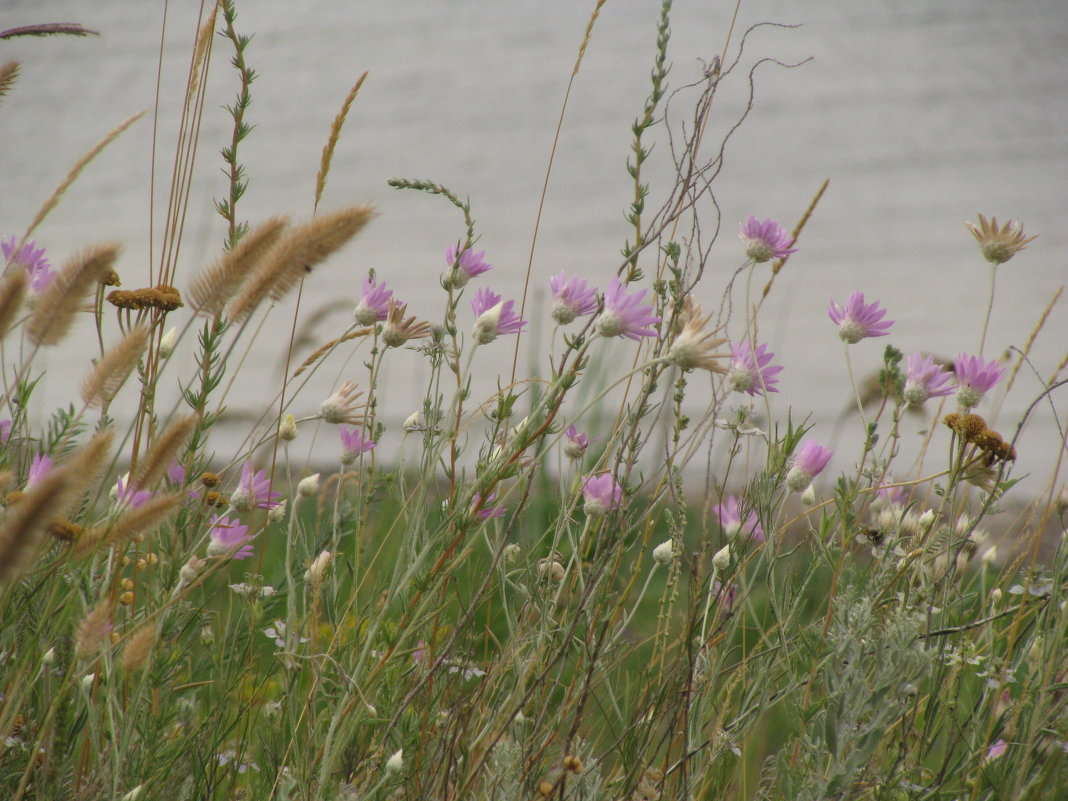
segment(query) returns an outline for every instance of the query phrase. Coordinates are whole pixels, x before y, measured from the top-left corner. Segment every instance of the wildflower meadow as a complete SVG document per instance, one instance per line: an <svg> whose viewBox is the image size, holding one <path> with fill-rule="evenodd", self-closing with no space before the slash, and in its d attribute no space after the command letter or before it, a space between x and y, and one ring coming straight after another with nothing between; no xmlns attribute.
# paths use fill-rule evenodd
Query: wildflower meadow
<svg viewBox="0 0 1068 801"><path fill-rule="evenodd" d="M456 226L433 264L419 264L429 291L406 299L389 272L353 267L341 294L354 300L345 325L309 344L297 341L304 289L329 260L359 264L360 234L380 212L357 196L333 206L324 199L334 155L364 79L341 101L304 203L248 220L243 149L272 111L255 107L255 42L232 0L204 4L192 48L161 238L148 265L123 260L124 242L86 242L79 252L58 252L39 234L42 221L64 214L64 194L141 115L122 120L75 162L58 187L43 187L36 216L16 220L0 204L0 374L0 798L213 801L790 799L989 801L1068 798L1068 495L1063 474L1068 353L1052 364L1032 359L1033 343L1065 331L1059 290L1025 315L1035 320L1027 341L1006 341L992 322L1000 281L1017 281L1040 251L1026 222L983 214L943 234L989 290L959 352L936 340L911 353L894 346L907 296L874 294L858 267L854 292L793 313L820 320L810 359L834 364L849 437L819 425L780 390L783 377L811 366L777 357L763 304L804 249L826 185L786 220L763 208L719 224L716 179L754 104L755 65L744 46L764 26L735 30L695 83L671 83L671 0L648 35L649 84L620 161L628 239L595 262L526 268L522 293L509 294L465 188L403 175L388 182L397 195L434 206ZM223 169L228 189L214 201L215 251L202 264L178 257L194 173ZM81 363L67 401L53 409L38 399L46 354L67 350ZM242 394L252 343L266 339L284 355L284 371L263 397ZM1038 415L1053 417L1052 470L1039 476L1020 438ZM595 1L564 90L579 81L605 0ZM93 35L90 22L0 31L4 38ZM715 99L723 86L741 87L749 102L723 127ZM205 99L208 70L228 74L234 95L223 111ZM0 63L0 123L24 66ZM199 142L202 115L227 114L227 141ZM648 161L670 160L672 181L652 181ZM231 406L239 395L256 410L235 424ZM1004 398L1024 398L1018 419L1001 412ZM383 379L400 362L411 381Z"/></svg>

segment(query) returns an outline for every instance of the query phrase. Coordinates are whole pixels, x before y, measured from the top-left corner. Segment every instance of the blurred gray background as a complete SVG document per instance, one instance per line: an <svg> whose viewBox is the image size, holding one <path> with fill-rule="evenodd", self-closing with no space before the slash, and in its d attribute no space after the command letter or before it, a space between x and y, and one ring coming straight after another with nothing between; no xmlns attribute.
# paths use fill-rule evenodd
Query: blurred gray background
<svg viewBox="0 0 1068 801"><path fill-rule="evenodd" d="M740 70L722 84L705 152L711 154L745 102L747 67L763 56L807 64L793 70L766 64L757 71L755 109L730 145L715 189L723 223L698 300L713 307L743 256L736 225L752 212L792 227L825 177L831 184L766 305L760 333L785 366L772 414L812 415L815 436L827 442L850 397L845 364L826 306L858 289L883 303L897 322L889 338L860 342L852 352L859 373L877 368L884 343L946 355L976 350L987 293L987 268L963 223L980 213L1019 220L1040 237L1000 271L987 354L1024 344L1041 310L1068 274L1068 5L1061 0L1022 2L865 2L764 0L742 3L727 58L732 60L745 27L766 20L800 27L759 29L750 36ZM305 309L319 310L300 356L344 330L367 269L374 268L420 317L438 318L444 250L464 232L459 214L442 200L385 186L390 177L430 178L470 198L492 272L481 282L510 297L521 291L540 190L561 101L593 3L570 0L410 0L402 3L257 0L238 4L237 29L255 36L245 56L258 75L247 120L257 126L239 152L250 182L238 216L255 222L275 213L310 216L319 157L332 120L359 74L370 71L337 147L323 207L371 201L381 214L353 245L326 265L306 286ZM164 7L160 2L7 1L0 13L0 29L38 22L79 22L102 36L0 41L0 59L22 62L21 80L0 106L0 236L21 232L75 160L122 118L153 105ZM659 4L648 0L609 0L602 9L565 120L534 259L533 288L543 294L549 276L564 268L606 285L630 231L622 216L633 189L624 167L632 124L648 94ZM35 236L57 266L83 244L112 238L125 242L124 285L131 289L147 280L152 119L146 117L92 163ZM217 39L180 265L186 279L218 253L225 232L211 202L226 190L218 150L230 141L230 119L222 109L238 89L227 42ZM197 3L171 2L165 36L157 163L157 243ZM671 88L693 82L724 45L734 3L675 2L669 51ZM289 324L286 305L275 313L229 403L237 411L259 411L276 381ZM419 405L424 367L415 353L392 358L383 392L385 421L394 428ZM1051 473L1062 441L1047 403L1021 439L1019 472L1033 473L1032 488ZM1068 349L1068 301L1061 300L1032 351L1034 366L1047 379ZM55 403L73 394L85 357L69 348L45 355L44 401ZM1009 434L1042 383L1026 367L997 415L998 428ZM340 377L363 380L363 351L347 365L333 360L294 412L311 412ZM480 352L476 396L493 392L497 371L511 363L512 342L498 342ZM670 189L670 159L660 132L648 169L653 209ZM840 437L842 469L855 454L855 421ZM707 383L697 378L694 409L708 401ZM705 235L715 227L714 208L707 204ZM993 418L996 404L988 399L978 411ZM178 356L191 363L192 340ZM1053 402L1068 414L1064 391ZM542 352L549 327L541 317ZM753 279L762 288L767 265Z"/></svg>

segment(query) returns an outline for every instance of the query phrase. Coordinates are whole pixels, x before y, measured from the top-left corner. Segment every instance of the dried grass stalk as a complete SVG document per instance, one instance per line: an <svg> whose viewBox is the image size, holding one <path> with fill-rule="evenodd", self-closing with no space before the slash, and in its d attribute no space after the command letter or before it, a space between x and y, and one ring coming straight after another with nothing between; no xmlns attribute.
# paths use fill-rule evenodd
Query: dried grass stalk
<svg viewBox="0 0 1068 801"><path fill-rule="evenodd" d="M77 178L85 167L109 144L146 112L142 111L128 118L107 134L85 154L79 159L44 204L23 236L23 241L27 240L36 228L55 207L64 193Z"/></svg>
<svg viewBox="0 0 1068 801"><path fill-rule="evenodd" d="M340 248L361 230L374 214L371 206L361 205L318 216L309 222L291 229L276 245L245 283L228 308L230 320L240 321L248 317L266 297L278 301L297 285L315 266Z"/></svg>
<svg viewBox="0 0 1068 801"><path fill-rule="evenodd" d="M112 627L112 617L114 606L113 600L109 597L101 601L94 609L89 612L79 625L76 636L75 653L80 658L87 658L93 656L99 651Z"/></svg>
<svg viewBox="0 0 1068 801"><path fill-rule="evenodd" d="M13 269L0 285L0 340L6 335L19 312L22 306L28 281L25 271L21 269Z"/></svg>
<svg viewBox="0 0 1068 801"><path fill-rule="evenodd" d="M327 143L324 147L319 171L317 175L314 208L318 207L330 167L334 150L339 139L341 130L351 106L368 74L366 70L359 78L350 91L339 112L333 121Z"/></svg>
<svg viewBox="0 0 1068 801"><path fill-rule="evenodd" d="M128 509L107 525L94 527L85 532L75 545L74 552L75 557L82 558L103 547L111 547L133 539L152 531L159 527L175 509L185 501L186 497L183 493L171 493L154 497L137 507Z"/></svg>
<svg viewBox="0 0 1068 801"><path fill-rule="evenodd" d="M0 527L0 580L17 580L33 561L51 519L64 511L77 492L72 469L68 466L58 466L49 471L36 483L22 494L21 498L9 509Z"/></svg>
<svg viewBox="0 0 1068 801"><path fill-rule="evenodd" d="M261 261L277 241L290 222L287 217L272 217L243 236L238 243L198 276L193 282L187 294L193 309L198 313L214 317L220 313L250 273Z"/></svg>
<svg viewBox="0 0 1068 801"><path fill-rule="evenodd" d="M66 335L84 299L92 287L110 271L120 252L120 246L114 242L90 248L67 264L40 297L27 325L27 335L33 343L43 345L55 345Z"/></svg>
<svg viewBox="0 0 1068 801"><path fill-rule="evenodd" d="M131 329L117 345L105 353L84 381L82 387L82 399L88 406L105 405L111 401L129 377L136 366L147 344L148 330L146 326L140 325Z"/></svg>
<svg viewBox="0 0 1068 801"><path fill-rule="evenodd" d="M149 623L141 626L128 640L119 659L120 666L126 671L134 671L143 667L158 639L158 630L154 624Z"/></svg>
<svg viewBox="0 0 1068 801"><path fill-rule="evenodd" d="M14 61L10 61L0 66L0 98L2 98L10 91L18 77L19 69L19 63Z"/></svg>
<svg viewBox="0 0 1068 801"><path fill-rule="evenodd" d="M77 484L79 494L101 476L110 463L110 453L114 438L114 429L108 428L99 432L67 462L75 473L74 480Z"/></svg>
<svg viewBox="0 0 1068 801"><path fill-rule="evenodd" d="M217 2L213 7L209 17L200 27L194 48L194 53L187 85L186 106L189 107L196 95L199 84L200 71L203 65L213 39L218 8Z"/></svg>
<svg viewBox="0 0 1068 801"><path fill-rule="evenodd" d="M143 489L151 489L161 479L175 458L178 451L185 446L198 420L197 415L191 414L174 421L157 434L149 449L137 465L131 484Z"/></svg>

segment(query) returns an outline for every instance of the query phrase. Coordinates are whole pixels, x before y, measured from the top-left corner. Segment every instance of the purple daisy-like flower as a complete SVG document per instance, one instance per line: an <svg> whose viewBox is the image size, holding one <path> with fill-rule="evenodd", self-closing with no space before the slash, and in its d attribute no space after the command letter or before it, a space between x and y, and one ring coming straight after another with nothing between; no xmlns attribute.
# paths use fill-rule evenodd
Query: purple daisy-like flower
<svg viewBox="0 0 1068 801"><path fill-rule="evenodd" d="M629 294L625 286L615 277L610 286L604 293L604 307L596 322L596 330L602 336L607 337L624 336L638 342L643 337L656 336L656 329L649 327L660 322L660 318L652 315L653 307L649 305L641 305L647 290L640 290Z"/></svg>
<svg viewBox="0 0 1068 801"><path fill-rule="evenodd" d="M373 440L364 438L362 430L356 428L339 427L343 451L341 459L342 464L348 465L353 463L359 456L375 448L377 443Z"/></svg>
<svg viewBox="0 0 1068 801"><path fill-rule="evenodd" d="M50 263L45 256L45 248L37 248L32 240L16 251L17 245L17 238L13 235L0 243L0 253L7 264L20 266L26 271L31 291L38 294L44 291L51 283L56 274L50 269Z"/></svg>
<svg viewBox="0 0 1068 801"><path fill-rule="evenodd" d="M568 426L565 430L566 441L563 447L564 454L569 458L573 460L581 459L584 455L589 445L593 440L584 433L579 433L573 424Z"/></svg>
<svg viewBox="0 0 1068 801"><path fill-rule="evenodd" d="M140 489L130 483L130 478L128 473L118 478L115 489L115 500L121 505L125 505L131 508L138 508L154 497L155 493L147 490Z"/></svg>
<svg viewBox="0 0 1068 801"><path fill-rule="evenodd" d="M386 320L389 301L393 294L392 290L387 289L385 283L376 283L371 277L363 280L361 296L353 314L355 322L359 325L364 326L374 325L377 321Z"/></svg>
<svg viewBox="0 0 1068 801"><path fill-rule="evenodd" d="M592 474L585 477L582 484L582 490L584 498L584 510L587 515L602 515L619 507L622 501L623 490L611 473L603 472L596 474Z"/></svg>
<svg viewBox="0 0 1068 801"><path fill-rule="evenodd" d="M820 445L813 440L807 439L800 445L795 458L795 464L787 474L786 483L789 488L796 492L802 491L809 486L814 478L823 471L833 455L833 451Z"/></svg>
<svg viewBox="0 0 1068 801"><path fill-rule="evenodd" d="M256 535L248 535L248 526L241 524L239 520L232 520L225 516L216 515L212 518L211 527L209 534L210 540L207 551L208 556L219 556L233 553L231 558L241 560L251 557L255 551L249 543Z"/></svg>
<svg viewBox="0 0 1068 801"><path fill-rule="evenodd" d="M762 263L774 258L780 259L797 251L790 246L795 242L776 221L770 218L762 221L758 220L754 215L750 215L746 222L740 225L740 237L746 245L746 254L748 258L757 263Z"/></svg>
<svg viewBox="0 0 1068 801"><path fill-rule="evenodd" d="M170 482L179 487L185 483L186 473L185 467L178 462L175 458L171 463L167 470L167 476Z"/></svg>
<svg viewBox="0 0 1068 801"><path fill-rule="evenodd" d="M1003 373L1003 369L998 364L996 360L986 362L980 357L972 356L962 352L954 359L954 366L957 385L956 398L961 406L970 409L977 405L986 393L997 384Z"/></svg>
<svg viewBox="0 0 1068 801"><path fill-rule="evenodd" d="M716 506L715 513L726 537L730 540L736 539L743 531L759 543L763 543L766 537L754 511L750 510L742 521L738 500L733 496L727 496L726 500Z"/></svg>
<svg viewBox="0 0 1068 801"><path fill-rule="evenodd" d="M597 310L598 303L596 295L596 289L587 285L587 281L577 276L566 277L563 270L559 274L550 278L550 286L554 302L551 314L554 321L561 325L567 325L580 316L584 316L592 313Z"/></svg>
<svg viewBox="0 0 1068 801"><path fill-rule="evenodd" d="M41 480L44 476L53 466L53 462L51 458L44 454L36 454L33 458L27 476L27 480L26 487L28 488Z"/></svg>
<svg viewBox="0 0 1068 801"><path fill-rule="evenodd" d="M490 505L497 499L497 493L495 492L483 499L481 493L475 493L472 498L471 508L476 517L483 520L503 517L506 511L503 506L494 506Z"/></svg>
<svg viewBox="0 0 1068 801"><path fill-rule="evenodd" d="M767 345L758 345L755 352L746 339L743 343L731 345L732 360L726 376L726 384L735 391L743 392L752 396L769 392L778 392L776 375L784 369L781 365L770 365L775 353L768 352Z"/></svg>
<svg viewBox="0 0 1068 801"><path fill-rule="evenodd" d="M472 308L477 318L474 327L473 335L478 344L488 344L501 335L519 333L527 323L514 311L514 300L502 301L501 297L488 288L483 288L477 291L472 302Z"/></svg>
<svg viewBox="0 0 1068 801"><path fill-rule="evenodd" d="M474 252L469 247L457 256L458 246L454 245L447 249L446 256L446 262L452 270L451 279L453 286L461 289L472 278L491 270L492 266L484 259L485 251Z"/></svg>
<svg viewBox="0 0 1068 801"><path fill-rule="evenodd" d="M12 419L0 420L0 445L6 445L8 442L11 434L13 423Z"/></svg>
<svg viewBox="0 0 1068 801"><path fill-rule="evenodd" d="M916 352L911 354L906 361L907 374L903 397L906 402L913 405L920 405L930 398L950 395L955 390L949 383L954 374L934 361L933 357Z"/></svg>
<svg viewBox="0 0 1068 801"><path fill-rule="evenodd" d="M237 489L230 495L230 506L239 511L249 511L254 508L271 509L279 504L280 493L271 491L271 482L265 470L255 471L251 462L247 460L243 466Z"/></svg>
<svg viewBox="0 0 1068 801"><path fill-rule="evenodd" d="M830 318L839 328L839 336L846 344L854 344L864 338L888 335L894 320L882 320L888 311L879 307L878 301L865 305L863 292L852 292L843 308L831 300L828 313Z"/></svg>

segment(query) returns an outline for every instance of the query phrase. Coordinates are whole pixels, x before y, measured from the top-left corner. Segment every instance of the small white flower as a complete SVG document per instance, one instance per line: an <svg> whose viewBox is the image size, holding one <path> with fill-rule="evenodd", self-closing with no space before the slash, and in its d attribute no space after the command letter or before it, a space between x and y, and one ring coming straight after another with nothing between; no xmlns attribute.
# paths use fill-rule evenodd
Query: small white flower
<svg viewBox="0 0 1068 801"><path fill-rule="evenodd" d="M385 771L387 775L395 775L401 772L404 768L403 749L399 749L389 757L385 765Z"/></svg>
<svg viewBox="0 0 1068 801"><path fill-rule="evenodd" d="M659 565L666 565L671 563L675 559L676 555L673 541L669 539L661 543L653 549L652 555L655 563Z"/></svg>
<svg viewBox="0 0 1068 801"><path fill-rule="evenodd" d="M521 555L521 549L519 545L515 543L511 543L504 548L502 553L502 557L505 563L510 565L517 563Z"/></svg>

